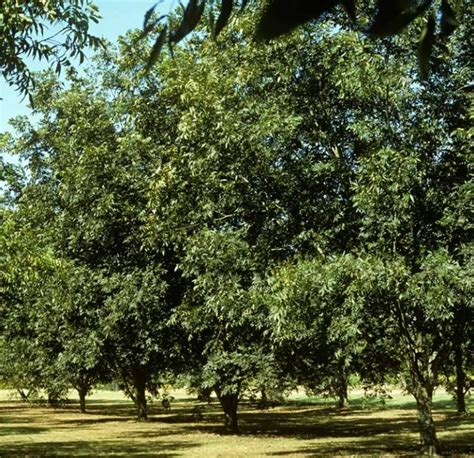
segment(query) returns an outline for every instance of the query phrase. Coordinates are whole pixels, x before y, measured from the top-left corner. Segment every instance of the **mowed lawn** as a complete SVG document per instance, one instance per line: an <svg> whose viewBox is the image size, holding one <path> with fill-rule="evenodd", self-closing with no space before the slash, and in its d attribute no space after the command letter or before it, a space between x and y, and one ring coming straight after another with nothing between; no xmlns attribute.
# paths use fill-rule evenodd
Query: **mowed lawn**
<svg viewBox="0 0 474 458"><path fill-rule="evenodd" d="M96 392L89 400L87 414L78 414L78 405L74 400L62 407L55 409L37 405L30 406L10 397L11 393L4 391L0 393L0 455L58 456L90 456L105 455L128 456L253 457L329 456L358 455L417 455L418 439L415 405L412 398L398 393L384 405L376 402L364 403L361 393L352 392L350 409L340 410L333 408L331 400L305 397L302 393L291 397L287 404L262 411L246 403L241 406L239 413L241 434L237 436L223 434L222 414L216 402L205 406L201 418L197 418L194 409L198 403L178 392L169 412L165 411L158 402L150 405L150 421L140 423L135 421L133 405L119 393L102 391ZM441 443L447 455L474 456L474 415L456 416L450 396L440 392L435 398L435 418ZM474 410L474 402L470 399L470 409Z"/></svg>

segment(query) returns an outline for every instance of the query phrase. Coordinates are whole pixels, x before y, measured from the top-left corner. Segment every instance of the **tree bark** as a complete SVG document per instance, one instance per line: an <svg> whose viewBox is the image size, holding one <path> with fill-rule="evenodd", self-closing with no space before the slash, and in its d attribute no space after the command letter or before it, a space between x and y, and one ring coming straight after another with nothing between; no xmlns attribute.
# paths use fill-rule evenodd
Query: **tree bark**
<svg viewBox="0 0 474 458"><path fill-rule="evenodd" d="M238 421L237 416L237 412L239 399L239 395L234 393L230 394L221 394L220 391L216 391L219 400L224 411L225 417L225 426L226 430L232 433L237 434L239 433Z"/></svg>
<svg viewBox="0 0 474 458"><path fill-rule="evenodd" d="M146 388L146 382L145 377L141 376L137 376L134 383L135 395L135 403L137 411L137 421L143 421L147 420L147 411Z"/></svg>
<svg viewBox="0 0 474 458"><path fill-rule="evenodd" d="M417 408L418 425L419 429L421 446L421 453L429 456L433 456L438 454L440 450L435 428L432 412L432 397L438 373L444 352L438 351L433 351L429 354L424 344L423 333L419 333L414 337L407 322L407 319L399 302L396 302L397 306L396 311L399 321L399 329L402 339L406 345L405 352L406 361L409 368L410 388L411 394L415 397Z"/></svg>
<svg viewBox="0 0 474 458"><path fill-rule="evenodd" d="M461 347L459 342L457 342L454 351L455 372L456 378L455 396L457 409L458 413L462 414L466 413L465 392L465 387L466 375L463 366L463 356Z"/></svg>
<svg viewBox="0 0 474 458"><path fill-rule="evenodd" d="M421 444L421 452L430 456L436 455L439 451L439 445L436 434L432 413L432 389L422 385L421 383L417 383L413 394L416 400L417 406L418 423L419 427Z"/></svg>

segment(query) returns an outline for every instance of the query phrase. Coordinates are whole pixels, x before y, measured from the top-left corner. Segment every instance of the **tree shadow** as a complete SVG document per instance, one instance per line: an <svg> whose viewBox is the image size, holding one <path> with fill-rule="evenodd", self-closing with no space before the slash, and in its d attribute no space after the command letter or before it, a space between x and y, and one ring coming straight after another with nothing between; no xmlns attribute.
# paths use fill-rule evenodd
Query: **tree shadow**
<svg viewBox="0 0 474 458"><path fill-rule="evenodd" d="M16 415L2 415L0 418L0 425L7 424L27 424L30 422L28 418L21 417Z"/></svg>
<svg viewBox="0 0 474 458"><path fill-rule="evenodd" d="M8 427L0 426L0 436L19 435L28 435L37 434L49 431L49 428L40 427L34 426L14 426Z"/></svg>
<svg viewBox="0 0 474 458"><path fill-rule="evenodd" d="M261 412L244 411L239 414L240 435L252 437L269 437L295 439L306 441L318 440L321 444L291 451L285 451L278 454L287 455L309 454L316 456L356 455L362 454L381 455L389 453L400 455L409 455L418 454L419 448L416 412L410 411L399 413L393 418L370 417L371 411L351 409L317 409L303 410L297 412L280 410ZM440 437L441 447L449 454L474 454L474 432L464 429L472 424L472 417L444 414L444 418L436 420L436 424ZM220 418L214 414L210 424L204 421L186 426L185 431L217 434L221 435L226 434L223 427L214 423ZM455 436L443 437L444 433ZM326 440L325 446L321 439ZM178 422L176 417L173 422Z"/></svg>
<svg viewBox="0 0 474 458"><path fill-rule="evenodd" d="M108 423L114 423L121 422L125 423L133 420L133 418L123 417L114 417L106 416L108 417L94 418L87 418L67 419L63 419L58 422L69 427L82 427L91 426ZM87 416L87 413L83 414Z"/></svg>
<svg viewBox="0 0 474 458"><path fill-rule="evenodd" d="M85 415L89 414L96 415L111 417L127 417L130 419L135 417L136 413L135 406L130 402L116 402L112 403L102 403L86 404L86 411ZM79 406L74 404L74 411L79 412ZM67 408L71 410L72 405L68 405Z"/></svg>
<svg viewBox="0 0 474 458"><path fill-rule="evenodd" d="M129 456L176 456L189 448L201 446L198 434L228 435L223 425L223 415L219 403L206 404L197 419L194 414L197 403L178 400L170 412L154 408L148 422L153 427L135 428L113 441L81 441L20 443L22 435L37 434L62 428L86 427L116 422L129 422L135 419L135 410L132 402L95 402L88 406L88 413L81 416L74 405L70 404L50 411L68 414L49 418L47 427L24 426L26 405L7 407L4 415L6 427L0 429L0 435L19 435L18 442L0 445L0 455L32 455L92 456L106 454ZM384 408L389 414L376 414L379 409L365 408L337 409L325 403L321 405L296 403L291 402L285 405L264 411L254 409L244 402L239 412L240 436L258 438L284 438L301 440L301 448L297 447L291 451L272 452L274 456L296 456L304 454L314 456L356 455L360 454L381 455L386 454L409 455L418 454L418 444L416 412L412 407L402 411L400 406ZM438 416L436 423L443 449L452 454L474 454L473 416L462 416L446 412L450 401L441 401L444 406L434 411ZM196 434L196 442L187 442L182 436ZM390 416L390 409L398 410L395 415ZM157 434L161 440L155 442ZM76 414L74 418L70 416L72 412Z"/></svg>
<svg viewBox="0 0 474 458"><path fill-rule="evenodd" d="M0 455L9 456L98 456L106 455L125 456L148 456L171 457L180 456L184 450L199 446L199 444L192 442L165 442L161 441L155 445L150 443L138 444L127 444L117 441L67 441L65 442L37 442L33 444L16 443L4 444L0 444Z"/></svg>
<svg viewBox="0 0 474 458"><path fill-rule="evenodd" d="M0 408L2 411L17 412L21 412L25 410L25 408L32 408L36 406L34 404L30 404L26 402L19 401L13 400L15 401L0 401Z"/></svg>
<svg viewBox="0 0 474 458"><path fill-rule="evenodd" d="M433 410L451 410L455 411L456 407L455 402L451 399L441 399L433 401ZM413 401L409 401L402 403L398 403L394 408L407 409L416 409L416 403L414 399Z"/></svg>
<svg viewBox="0 0 474 458"><path fill-rule="evenodd" d="M414 438L406 437L396 437L384 437L383 441L377 438L368 438L341 443L331 441L289 450L267 453L267 456L296 456L300 455L316 457L352 456L387 456L387 455L400 457L409 456L420 456L420 446ZM473 446L468 443L457 444L445 442L441 442L441 455L446 456L471 457L474 450Z"/></svg>
<svg viewBox="0 0 474 458"><path fill-rule="evenodd" d="M307 440L314 438L341 438L374 436L393 433L403 433L416 431L417 425L415 418L402 418L386 419L382 421L378 418L360 418L348 415L343 418L333 418L329 416L319 416L314 414L306 415L302 413L294 413L290 415L281 415L267 416L267 422L257 417L249 419L241 418L242 431L251 434L257 429L259 434L278 437L289 437Z"/></svg>
<svg viewBox="0 0 474 458"><path fill-rule="evenodd" d="M354 441L342 444L331 442L324 444L320 444L313 446L307 446L291 450L276 452L267 453L268 456L286 456L309 455L314 457L319 456L385 456L388 454L392 455L395 453L397 457L410 456L417 455L419 451L419 446L412 441L403 439L399 439L389 438L391 439L383 443L378 440L367 439L359 442Z"/></svg>

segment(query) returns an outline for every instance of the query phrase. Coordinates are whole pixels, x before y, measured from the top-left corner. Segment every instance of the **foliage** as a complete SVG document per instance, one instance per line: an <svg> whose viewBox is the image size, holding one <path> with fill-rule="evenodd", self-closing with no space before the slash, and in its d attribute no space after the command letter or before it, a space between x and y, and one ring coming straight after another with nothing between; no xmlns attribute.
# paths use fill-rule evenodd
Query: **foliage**
<svg viewBox="0 0 474 458"><path fill-rule="evenodd" d="M42 287L46 278L50 278L57 269L57 261L49 250L43 246L36 244L33 231L23 227L16 219L16 215L7 210L2 212L1 262L2 282L1 298L2 332L2 377L8 380L11 385L18 389L46 389L52 400L57 401L65 393L65 384L53 363L60 348L57 336L58 330L52 325L54 312L43 302L44 295Z"/></svg>
<svg viewBox="0 0 474 458"><path fill-rule="evenodd" d="M472 225L469 217L472 186L470 104L463 89L469 81L466 20L438 52L429 80L419 82L407 35L375 43L344 27L336 30L338 17L303 27L301 31L264 46L251 46L256 19L251 11L220 32L219 42L194 34L147 71L144 66L149 49L130 52L141 33L135 30L121 41L119 52L107 48L96 59L96 67L82 78L72 75L65 86L49 73L41 78L35 94L38 125L19 118L14 123L19 134L2 138L2 151L21 155L25 170L5 169L10 184L2 213L3 270L7 279L1 313L6 325L1 348L14 347L33 386L61 387L86 374L92 382L114 378L135 401L139 419L146 418L146 390L154 394L166 375L187 372L203 391L216 391L231 431L238 431L237 410L243 395L257 391L262 395L300 383L314 392L334 395L343 406L351 379L376 387L396 376L416 398L422 447L429 454L439 450L432 412L432 392L443 380L443 366L456 378L456 397L464 396L472 345ZM4 367L16 367L13 358Z"/></svg>
<svg viewBox="0 0 474 458"><path fill-rule="evenodd" d="M398 34L420 16L426 15L428 18L419 39L418 49L419 67L422 78L426 80L429 70L429 62L435 41L442 42L459 26L455 9L448 0L443 0L437 4L430 0L418 2L406 0L378 0L369 6L365 2L357 8L355 0L327 0L316 2L309 0L294 1L278 0L265 0L258 2L223 0L189 0L179 13L180 18L177 22L174 16L164 23L165 16L156 17L153 13L158 3L145 13L142 37L154 33L158 33L155 43L149 56L147 67L150 68L157 60L166 40L170 46L180 41L197 29L198 25L204 21L206 6L209 11L209 28L212 36L216 38L230 21L233 13L236 9L244 9L248 3L257 4L256 13L258 20L254 33L256 40L267 41L277 38L290 32L302 25L331 15L335 8L342 7L350 20L351 28L362 29L369 23L364 32L373 37L385 37ZM435 16L439 18L440 32L436 34ZM338 22L342 27L347 26L347 20L342 20L339 15ZM217 19L213 16L217 13Z"/></svg>
<svg viewBox="0 0 474 458"><path fill-rule="evenodd" d="M380 318L385 313L382 309L374 315L369 314L362 318L354 316L348 293L354 282L354 258L348 255L299 259L274 271L268 281L268 285L263 284L263 299L271 306L271 316L275 323L274 331L275 339L278 344L278 357L285 362L284 367L298 382L312 392L331 396L337 399L340 407L345 406L351 375L357 373L361 381L368 384L383 383L390 375L398 372L396 340L397 336L393 328L380 324Z"/></svg>
<svg viewBox="0 0 474 458"><path fill-rule="evenodd" d="M25 61L26 56L41 60L46 60L56 72L60 73L62 67L71 67L71 60L78 58L80 63L85 59L85 47L98 48L101 44L101 40L90 34L89 29L90 22L98 22L100 17L96 6L88 0L53 1L37 0L25 2L19 2L15 0L3 0L0 16L1 29L0 36L0 67L2 74L6 81L16 87L21 93L26 94L32 89L34 79Z"/></svg>
<svg viewBox="0 0 474 458"><path fill-rule="evenodd" d="M45 244L65 267L62 279L57 279L57 284L44 283L46 294L43 303L57 322L65 321L57 338L58 346L53 352L57 365L68 369L71 375L63 375L63 380L75 384L87 374L89 379L85 385L90 388L99 379L116 377L126 386L140 384L141 401L145 403L144 390L147 384L151 386L156 370L168 370L173 355L179 360L179 353L174 346L180 332L167 326L167 318L176 299L170 285L173 280L174 265L160 265L160 259L166 263L166 256L159 251L143 251L140 237L141 213L146 202L144 174L152 169L152 164L147 162L149 141L127 125L120 127L121 109L110 110L104 97L94 97L93 82L73 78L70 89L65 89L48 73L37 86L35 111L41 116L37 127L25 122L18 122L19 139L8 144L9 151L23 155L29 166L29 178L14 202L17 212L27 217L25 224L43 237ZM53 331L52 321L46 321L44 325ZM76 335L76 339L66 339L69 332Z"/></svg>

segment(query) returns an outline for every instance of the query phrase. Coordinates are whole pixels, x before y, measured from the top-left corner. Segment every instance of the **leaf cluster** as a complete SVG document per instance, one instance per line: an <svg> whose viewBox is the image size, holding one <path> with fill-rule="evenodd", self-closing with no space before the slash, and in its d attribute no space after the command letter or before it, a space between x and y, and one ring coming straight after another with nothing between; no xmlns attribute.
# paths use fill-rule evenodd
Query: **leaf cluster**
<svg viewBox="0 0 474 458"><path fill-rule="evenodd" d="M102 40L89 33L90 22L98 22L100 17L97 7L91 2L87 0L56 1L44 0L24 1L10 0L3 0L0 15L0 71L7 82L14 86L24 95L29 94L34 82L34 78L25 61L26 58L30 58L47 61L58 75L62 68L70 68L73 60L78 59L81 64L85 58L85 48L90 47L96 49L102 45Z"/></svg>

